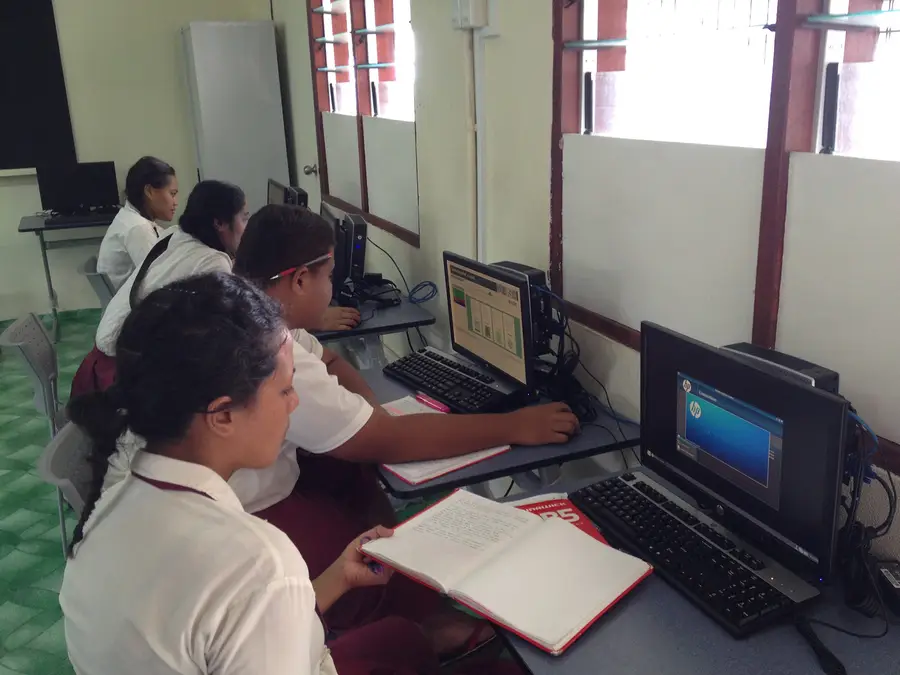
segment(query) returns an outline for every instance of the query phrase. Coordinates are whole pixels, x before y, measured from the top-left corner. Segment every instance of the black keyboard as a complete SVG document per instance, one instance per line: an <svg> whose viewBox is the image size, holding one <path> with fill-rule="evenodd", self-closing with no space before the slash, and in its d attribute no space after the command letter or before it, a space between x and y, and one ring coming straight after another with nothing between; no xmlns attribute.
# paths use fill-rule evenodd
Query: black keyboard
<svg viewBox="0 0 900 675"><path fill-rule="evenodd" d="M632 473L600 482L571 494L571 499L581 509L610 537L654 565L655 571L736 637L744 637L792 613L796 603L753 573L766 568L764 563L666 497L652 486L634 479Z"/></svg>
<svg viewBox="0 0 900 675"><path fill-rule="evenodd" d="M107 213L97 213L85 215L58 215L45 218L45 225L76 225L97 223L98 226L107 225L115 215L115 211Z"/></svg>
<svg viewBox="0 0 900 675"><path fill-rule="evenodd" d="M454 412L467 414L493 412L503 409L509 401L509 397L488 386L495 381L492 378L479 372L433 352L418 352L406 356L385 366L383 370L384 375L422 392L446 405Z"/></svg>

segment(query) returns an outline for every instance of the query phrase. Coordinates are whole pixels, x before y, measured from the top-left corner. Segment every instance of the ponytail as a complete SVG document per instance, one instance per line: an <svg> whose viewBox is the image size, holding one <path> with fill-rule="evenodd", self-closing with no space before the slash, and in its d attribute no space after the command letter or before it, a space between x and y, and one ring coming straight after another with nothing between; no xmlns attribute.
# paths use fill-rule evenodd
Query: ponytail
<svg viewBox="0 0 900 675"><path fill-rule="evenodd" d="M68 552L70 558L74 556L75 547L83 538L85 525L93 511L101 493L110 457L116 452L118 439L128 427L127 414L121 407L117 388L115 384L105 391L90 393L73 399L67 406L67 412L69 419L83 430L91 439L93 447L88 459L92 472L90 489L80 518L75 528Z"/></svg>

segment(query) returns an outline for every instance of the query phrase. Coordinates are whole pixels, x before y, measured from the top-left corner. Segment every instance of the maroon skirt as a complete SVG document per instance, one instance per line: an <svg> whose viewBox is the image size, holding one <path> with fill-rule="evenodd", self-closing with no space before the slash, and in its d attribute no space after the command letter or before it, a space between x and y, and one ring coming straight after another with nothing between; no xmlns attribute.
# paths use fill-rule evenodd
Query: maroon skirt
<svg viewBox="0 0 900 675"><path fill-rule="evenodd" d="M70 398L74 398L89 393L104 391L114 383L116 372L116 358L106 355L94 346L79 366L72 383Z"/></svg>

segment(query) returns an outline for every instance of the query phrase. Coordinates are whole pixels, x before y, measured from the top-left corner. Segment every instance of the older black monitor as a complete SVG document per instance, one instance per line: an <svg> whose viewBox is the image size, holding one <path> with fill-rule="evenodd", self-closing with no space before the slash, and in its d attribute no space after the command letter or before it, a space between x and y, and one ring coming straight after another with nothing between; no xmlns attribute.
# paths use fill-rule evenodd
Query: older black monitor
<svg viewBox="0 0 900 675"><path fill-rule="evenodd" d="M641 324L641 448L643 464L706 504L727 528L758 545L762 550L805 577L826 579L833 571L838 524L838 511L848 402L840 397L746 362L728 351L713 347L650 323Z"/></svg>
<svg viewBox="0 0 900 675"><path fill-rule="evenodd" d="M308 194L306 191L296 187L286 186L273 179L268 179L267 186L267 204L287 204L308 207Z"/></svg>
<svg viewBox="0 0 900 675"><path fill-rule="evenodd" d="M67 163L41 166L37 168L38 185L43 209L65 215L84 213L99 209L112 209L119 204L118 188L114 162Z"/></svg>

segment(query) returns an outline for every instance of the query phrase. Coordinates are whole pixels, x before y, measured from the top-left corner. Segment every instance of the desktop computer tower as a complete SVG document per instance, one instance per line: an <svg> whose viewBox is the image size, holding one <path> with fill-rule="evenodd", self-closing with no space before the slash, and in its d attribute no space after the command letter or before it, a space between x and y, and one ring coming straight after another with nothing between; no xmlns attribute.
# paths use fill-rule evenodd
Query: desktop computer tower
<svg viewBox="0 0 900 675"><path fill-rule="evenodd" d="M839 374L832 370L783 353L776 350L757 346L746 342L742 342L721 347L726 351L746 362L760 369L785 375L796 381L804 383L834 394L839 394Z"/></svg>
<svg viewBox="0 0 900 675"><path fill-rule="evenodd" d="M354 281L362 279L365 272L365 262L367 239L367 223L361 216L354 214L345 214L343 221L348 228L350 249L349 258L349 278Z"/></svg>
<svg viewBox="0 0 900 675"><path fill-rule="evenodd" d="M334 254L335 264L333 274L334 298L340 302L349 285L353 282L362 280L365 269L365 260L367 236L367 224L363 218L354 214L345 214L339 219L334 220L335 243Z"/></svg>

